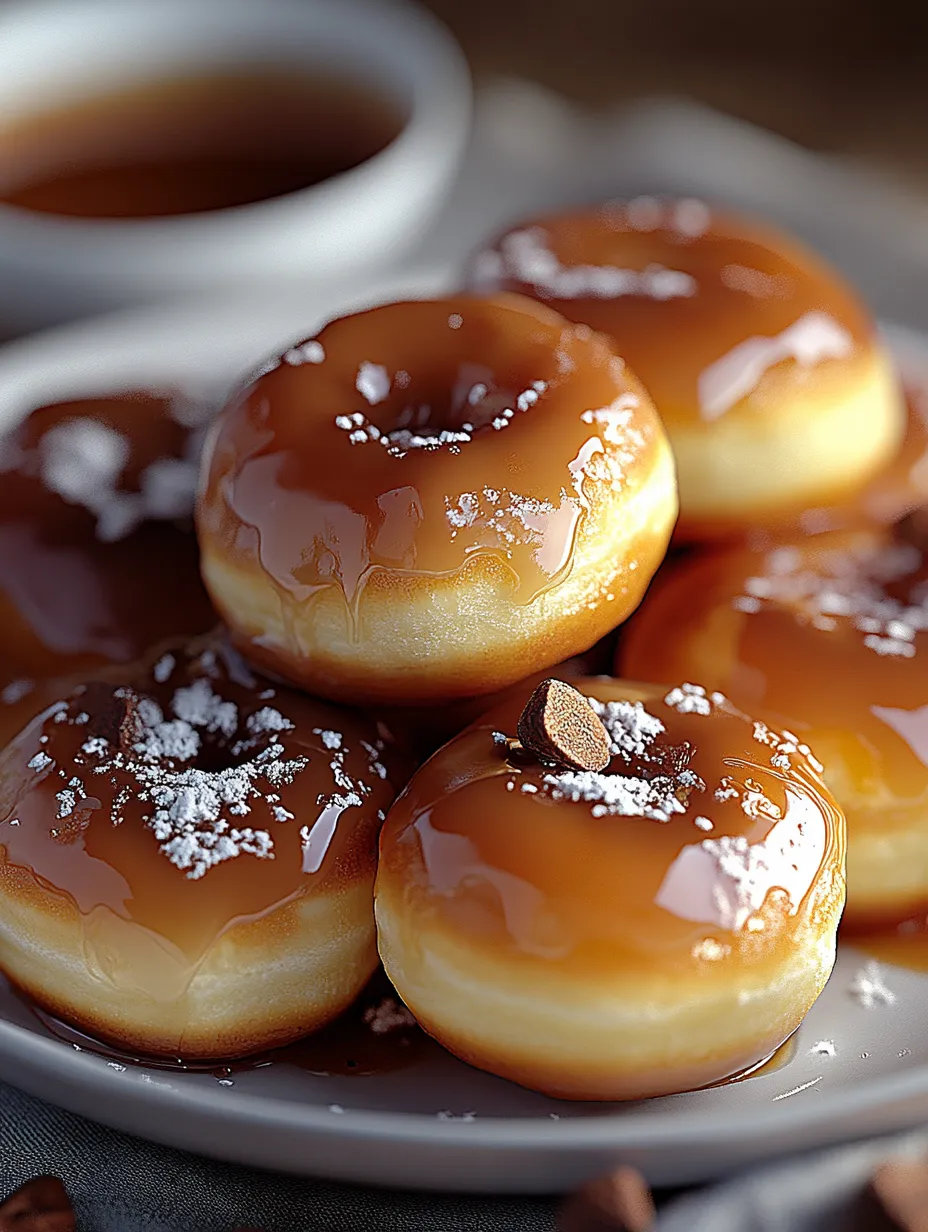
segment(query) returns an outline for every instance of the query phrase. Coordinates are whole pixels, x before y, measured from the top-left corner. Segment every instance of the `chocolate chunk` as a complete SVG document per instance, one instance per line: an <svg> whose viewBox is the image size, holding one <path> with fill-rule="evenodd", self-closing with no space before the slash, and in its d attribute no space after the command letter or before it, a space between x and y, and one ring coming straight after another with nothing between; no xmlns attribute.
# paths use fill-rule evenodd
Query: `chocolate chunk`
<svg viewBox="0 0 928 1232"><path fill-rule="evenodd" d="M851 1226L858 1232L928 1232L928 1159L888 1161L876 1169L868 1185L857 1201Z"/></svg>
<svg viewBox="0 0 928 1232"><path fill-rule="evenodd" d="M558 1214L557 1226L558 1232L650 1232L655 1227L656 1213L651 1193L642 1175L635 1169L624 1166L588 1184L564 1203Z"/></svg>
<svg viewBox="0 0 928 1232"><path fill-rule="evenodd" d="M520 717L517 730L522 745L539 759L575 769L596 772L604 770L612 759L609 733L584 696L569 684L558 679L548 679L541 683L533 692Z"/></svg>
<svg viewBox="0 0 928 1232"><path fill-rule="evenodd" d="M15 1191L0 1206L0 1232L76 1232L76 1218L65 1188L60 1179L50 1176L44 1176L32 1180Z"/></svg>
<svg viewBox="0 0 928 1232"><path fill-rule="evenodd" d="M900 540L913 546L924 552L928 552L928 506L921 506L914 509L895 524L894 533Z"/></svg>

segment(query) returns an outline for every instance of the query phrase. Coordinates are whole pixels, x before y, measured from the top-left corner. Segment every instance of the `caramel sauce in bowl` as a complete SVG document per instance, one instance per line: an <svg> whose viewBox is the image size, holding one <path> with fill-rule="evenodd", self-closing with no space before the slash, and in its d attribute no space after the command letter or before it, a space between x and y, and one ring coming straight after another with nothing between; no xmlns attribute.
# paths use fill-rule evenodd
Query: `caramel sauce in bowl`
<svg viewBox="0 0 928 1232"><path fill-rule="evenodd" d="M384 150L402 129L406 118L397 107L354 84L290 71L262 72L256 69L191 77L138 86L0 126L0 148L6 172L0 182L0 205L63 218L110 220L164 218L238 208L299 192L351 170Z"/></svg>
<svg viewBox="0 0 928 1232"><path fill-rule="evenodd" d="M307 278L314 283L361 274L416 242L456 171L469 132L470 82L463 56L442 26L425 10L360 1L349 10L338 0L264 0L259 4L212 0L163 0L155 5L125 5L119 0L34 0L6 6L0 61L0 151L7 150L0 194L0 320L20 329L207 290L251 289L265 281Z"/></svg>
<svg viewBox="0 0 928 1232"><path fill-rule="evenodd" d="M804 745L740 714L722 698L688 687L668 689L600 678L573 682L596 703L613 741L614 759L604 774L588 774L509 758L505 738L514 734L521 707L515 700L492 712L426 762L391 811L381 839L377 908L381 952L388 975L424 1027L462 1058L546 1092L582 1098L619 1098L685 1089L741 1071L766 1057L795 1029L830 972L844 892L844 822Z"/></svg>

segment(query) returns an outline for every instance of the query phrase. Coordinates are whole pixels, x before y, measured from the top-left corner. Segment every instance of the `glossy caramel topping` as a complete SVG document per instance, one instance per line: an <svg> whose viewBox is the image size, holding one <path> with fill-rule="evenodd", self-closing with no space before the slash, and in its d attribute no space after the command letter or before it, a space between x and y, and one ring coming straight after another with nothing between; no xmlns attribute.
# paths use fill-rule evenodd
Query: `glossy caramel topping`
<svg viewBox="0 0 928 1232"><path fill-rule="evenodd" d="M662 680L684 676L725 691L741 706L762 707L798 729L825 764L831 783L856 834L861 825L889 831L912 809L910 821L928 808L928 566L917 548L897 542L886 531L831 533L764 551L736 550L685 560L656 587L627 636L620 654L623 670Z"/></svg>
<svg viewBox="0 0 928 1232"><path fill-rule="evenodd" d="M486 947L522 964L556 964L572 975L626 971L668 974L698 967L706 978L728 978L732 963L791 948L843 901L844 823L803 744L740 715L722 698L689 686L667 689L599 678L573 682L593 701L613 739L613 762L601 775L507 759L506 737L513 737L524 696L493 712L438 752L417 774L391 811L382 836L378 893L397 894L421 930L443 926L474 948Z"/></svg>
<svg viewBox="0 0 928 1232"><path fill-rule="evenodd" d="M203 631L216 621L199 578L198 554L191 519L206 408L176 396L140 392L47 406L34 411L0 442L0 619L3 631L0 659L1 704L22 699L40 681L106 663L131 661L164 637Z"/></svg>
<svg viewBox="0 0 928 1232"><path fill-rule="evenodd" d="M198 647L169 649L143 674L91 683L37 718L0 757L0 879L29 896L57 899L80 915L88 962L113 979L136 962L161 963L178 980L231 925L258 919L302 895L373 875L377 830L394 793L383 761L384 741L356 716L253 677L242 659L211 639Z"/></svg>
<svg viewBox="0 0 928 1232"><path fill-rule="evenodd" d="M298 191L345 172L380 152L402 129L403 117L393 103L358 85L314 71L311 76L275 63L263 69L212 73L138 85L20 117L6 115L0 123L0 202L43 214L92 219L158 218L245 206Z"/></svg>
<svg viewBox="0 0 928 1232"><path fill-rule="evenodd" d="M774 381L785 374L797 382L807 382L811 370L838 368L870 348L874 330L862 306L831 270L789 238L736 218L719 214L697 200L642 197L626 202L611 202L595 210L541 219L505 233L492 249L477 256L471 281L482 290L506 289L535 296L567 316L612 336L619 352L644 383L666 423L714 421L739 409L755 414L779 408L779 399L769 399Z"/></svg>
<svg viewBox="0 0 928 1232"><path fill-rule="evenodd" d="M632 483L636 466L644 467L661 429L646 396L603 339L525 300L461 298L440 301L396 304L335 321L317 337L290 351L224 412L213 442L205 494L198 511L200 530L240 566L262 570L286 602L304 603L323 588L336 588L353 611L366 583L376 571L400 579L454 574L476 556L491 555L509 570L517 600L527 604L568 574L593 485Z"/></svg>

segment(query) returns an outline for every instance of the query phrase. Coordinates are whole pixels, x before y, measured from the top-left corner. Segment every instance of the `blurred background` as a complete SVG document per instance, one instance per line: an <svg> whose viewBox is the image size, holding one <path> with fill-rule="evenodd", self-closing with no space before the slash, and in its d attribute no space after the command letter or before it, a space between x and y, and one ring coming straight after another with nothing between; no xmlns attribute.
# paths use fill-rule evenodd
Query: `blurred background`
<svg viewBox="0 0 928 1232"><path fill-rule="evenodd" d="M574 0L559 4L529 0L423 0L464 50L476 87L473 130L467 144L468 86L454 47L402 0L371 0L363 20L351 18L351 0L0 0L0 339L83 316L229 286L302 281L315 289L415 262L455 280L471 252L499 228L549 208L664 190L740 207L793 230L844 270L882 318L928 326L928 48L919 7L871 0L782 0L775 5L718 0ZM36 194L4 197L4 179L29 178L54 145L49 169L94 158L110 140L132 161L147 141L187 146L187 166L109 167L107 181L143 204L127 229L85 210L91 226L62 224ZM388 146L385 160L365 160L383 141L353 151L358 126L334 97L287 101L277 58L291 59L308 81L334 57L361 86L389 78L387 95L415 98L401 142ZM252 198L259 210L251 221L217 210L190 226L188 210L167 208L165 201L222 193L228 167L215 169L215 182L193 186L204 167L188 154L197 142L211 156L236 157L278 164ZM177 94L119 103L119 91L204 68L214 55L227 65L253 54L261 76L235 84L209 120L205 92L186 117ZM117 76L116 101L68 119L69 91L104 94ZM64 91L59 118L17 126L17 111L57 105L55 91ZM70 183L66 193L109 192L96 183Z"/></svg>
<svg viewBox="0 0 928 1232"><path fill-rule="evenodd" d="M811 148L864 160L928 190L928 45L923 8L891 0L782 0L778 3L711 0L572 0L560 3L532 0L428 0L428 6L447 23L464 47L479 79L501 74L527 76L588 106L605 107L656 94L688 97L764 127Z"/></svg>

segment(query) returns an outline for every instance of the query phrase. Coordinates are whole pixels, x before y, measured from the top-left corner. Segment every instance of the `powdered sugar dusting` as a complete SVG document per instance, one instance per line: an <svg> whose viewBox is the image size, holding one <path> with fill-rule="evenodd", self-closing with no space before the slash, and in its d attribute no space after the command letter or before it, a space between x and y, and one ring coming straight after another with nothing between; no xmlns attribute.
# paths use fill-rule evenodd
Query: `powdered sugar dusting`
<svg viewBox="0 0 928 1232"><path fill-rule="evenodd" d="M490 261L478 262L475 273L476 282L498 286L501 281L511 280L529 285L542 297L560 299L610 299L628 296L640 296L660 301L690 297L696 293L697 284L690 274L652 263L640 270L604 265L579 264L565 265L550 247L550 237L544 228L536 226L511 232L502 239L499 250Z"/></svg>
<svg viewBox="0 0 928 1232"><path fill-rule="evenodd" d="M162 656L155 665L153 671L153 677L157 683L163 683L168 680L176 665L176 661L173 655L168 653Z"/></svg>
<svg viewBox="0 0 928 1232"><path fill-rule="evenodd" d="M317 365L323 363L326 357L323 344L317 340L310 340L290 349L283 354L283 363L292 366L300 366L306 364Z"/></svg>
<svg viewBox="0 0 928 1232"><path fill-rule="evenodd" d="M696 714L706 716L712 712L712 703L704 687L690 683L685 683L673 689L664 697L665 704L676 710L679 714Z"/></svg>
<svg viewBox="0 0 928 1232"><path fill-rule="evenodd" d="M122 824L128 803L138 801L143 805L142 819L151 829L162 853L191 879L200 879L210 868L244 853L260 859L274 859L274 841L261 816L273 825L291 822L295 817L280 796L310 764L309 756L289 755L281 738L294 724L276 708L266 705L243 718L236 704L218 693L209 680L201 678L172 692L167 715L154 699L122 688L113 694L126 707L117 745L107 735L93 734L83 741L74 765L83 766L82 777L73 777L57 792L58 816L63 820L74 813L85 799L96 809L93 781L99 775L118 788L111 809L112 825ZM372 789L367 781L355 781L346 768L347 747L340 732L320 732L330 763L332 789L316 799L327 834L316 836L315 856L321 864L335 820L344 808L361 804ZM240 763L206 771L195 764L206 739L220 741L233 757L248 755ZM41 750L29 763L37 774L55 763ZM77 726L79 720L65 707L53 716ZM377 764L382 745L370 744L369 765ZM176 663L167 664L165 655L163 677L167 680Z"/></svg>
<svg viewBox="0 0 928 1232"><path fill-rule="evenodd" d="M684 813L685 807L676 794L677 784L668 776L647 779L621 775L608 775L594 772L569 770L545 775L544 782L553 798L590 802L594 817L614 816L643 817L665 822L673 815Z"/></svg>
<svg viewBox="0 0 928 1232"><path fill-rule="evenodd" d="M644 817L663 822L685 811L688 794L694 789L704 790L705 784L691 771L684 768L671 773L660 771L644 776L644 766L651 760L653 743L666 730L661 720L647 711L641 702L620 701L603 703L593 697L587 697L589 704L602 721L609 736L611 752L627 764L637 761L642 768L642 773L618 773L566 770L545 774L543 782L552 798L589 802L593 817L615 816Z"/></svg>
<svg viewBox="0 0 928 1232"><path fill-rule="evenodd" d="M908 599L898 597L889 590L917 574L922 558L917 549L905 544L870 546L865 543L821 554L812 561L795 549L778 549L763 557L763 570L745 579L744 593L732 602L736 609L752 613L783 607L814 627L826 632L840 628L857 632L864 647L880 657L910 659L916 656L920 634L928 630L928 591L923 587L912 591Z"/></svg>
<svg viewBox="0 0 928 1232"><path fill-rule="evenodd" d="M836 1048L833 1040L819 1040L809 1050L810 1054L814 1056L827 1057L832 1058L836 1056Z"/></svg>
<svg viewBox="0 0 928 1232"><path fill-rule="evenodd" d="M369 405L374 406L386 400L390 392L392 383L390 375L384 366L367 361L363 361L359 367L355 383L356 390L365 398Z"/></svg>
<svg viewBox="0 0 928 1232"><path fill-rule="evenodd" d="M45 487L69 503L83 506L96 518L96 537L105 542L113 542L128 536L142 521L178 519L192 515L198 476L199 436L192 434L189 456L155 458L140 474L138 492L119 490L119 481L130 459L131 447L129 438L110 426L90 417L75 417L56 424L43 435L38 446L40 476Z"/></svg>
<svg viewBox="0 0 928 1232"><path fill-rule="evenodd" d="M35 687L35 683L32 679L22 678L11 682L0 691L0 702L7 705L13 705L27 696Z"/></svg>
<svg viewBox="0 0 928 1232"><path fill-rule="evenodd" d="M415 1020L411 1012L394 997L386 997L376 1004L367 1008L363 1014L363 1019L374 1035L383 1035L415 1026Z"/></svg>
<svg viewBox="0 0 928 1232"><path fill-rule="evenodd" d="M629 759L634 756L643 757L655 739L666 730L661 720L647 711L641 702L613 701L603 703L594 698L589 698L589 704L602 721L609 735L612 754Z"/></svg>
<svg viewBox="0 0 928 1232"><path fill-rule="evenodd" d="M231 736L238 724L238 711L234 703L224 700L216 694L207 680L201 679L188 686L177 689L174 695L173 708L177 717L196 727L202 728L209 732L220 732L225 736Z"/></svg>
<svg viewBox="0 0 928 1232"><path fill-rule="evenodd" d="M848 992L864 1009L871 1009L880 1006L888 1006L895 1003L897 997L885 984L880 966L872 960L857 972L848 988Z"/></svg>

